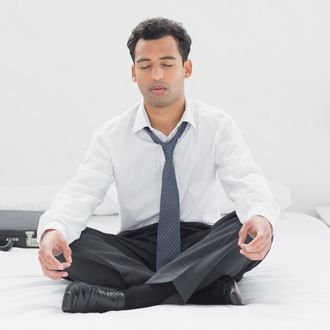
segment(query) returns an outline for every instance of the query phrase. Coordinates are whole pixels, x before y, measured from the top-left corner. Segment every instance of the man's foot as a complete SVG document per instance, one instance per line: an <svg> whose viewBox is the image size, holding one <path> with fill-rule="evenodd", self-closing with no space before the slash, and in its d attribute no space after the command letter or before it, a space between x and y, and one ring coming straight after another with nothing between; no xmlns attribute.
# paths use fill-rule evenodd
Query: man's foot
<svg viewBox="0 0 330 330"><path fill-rule="evenodd" d="M87 283L81 282L73 282L67 286L64 295L62 303L62 310L65 312L75 313L80 312L80 313L97 312L101 313L112 310L120 310L124 308L125 304L125 296L123 292L116 289L101 286L93 285Z"/></svg>
<svg viewBox="0 0 330 330"><path fill-rule="evenodd" d="M241 294L238 286L236 282L230 275L225 275L220 278L207 287L193 293L191 297L187 301L188 304L199 304L203 305L224 304L239 305L243 305L242 300Z"/></svg>

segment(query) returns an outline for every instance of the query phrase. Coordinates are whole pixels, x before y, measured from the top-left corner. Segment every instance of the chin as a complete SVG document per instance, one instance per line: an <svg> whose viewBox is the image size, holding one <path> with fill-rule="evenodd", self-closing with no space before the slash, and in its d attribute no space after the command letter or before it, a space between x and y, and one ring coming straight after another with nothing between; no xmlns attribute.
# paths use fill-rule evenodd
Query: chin
<svg viewBox="0 0 330 330"><path fill-rule="evenodd" d="M152 106L160 108L166 107L170 105L171 104L167 102L163 102L160 101L156 102L151 103Z"/></svg>
<svg viewBox="0 0 330 330"><path fill-rule="evenodd" d="M173 102L165 98L160 97L156 98L152 97L154 98L148 99L146 99L147 102L154 107L166 107L172 104Z"/></svg>
<svg viewBox="0 0 330 330"><path fill-rule="evenodd" d="M156 97L153 95L151 96L147 95L150 97L145 97L146 102L155 107L160 107L158 108L166 107L170 106L176 103L177 103L180 98L181 97L174 97L172 94L170 98L168 95L165 95Z"/></svg>

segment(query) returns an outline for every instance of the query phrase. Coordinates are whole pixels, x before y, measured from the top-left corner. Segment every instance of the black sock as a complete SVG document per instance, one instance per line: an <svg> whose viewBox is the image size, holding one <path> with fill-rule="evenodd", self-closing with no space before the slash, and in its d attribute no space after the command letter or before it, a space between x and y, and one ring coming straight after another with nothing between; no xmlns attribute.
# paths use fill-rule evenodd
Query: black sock
<svg viewBox="0 0 330 330"><path fill-rule="evenodd" d="M187 302L187 304L197 304L204 305L221 304L225 304L227 303L226 292L226 286L228 286L228 284L226 284L226 280L225 280L227 276L222 276L224 277L220 278L206 287L198 291L195 291L189 298Z"/></svg>
<svg viewBox="0 0 330 330"><path fill-rule="evenodd" d="M140 285L131 287L128 289L122 290L125 295L125 309L141 308L150 306L157 305L163 301L168 297L176 292L176 290L172 282L166 282L168 283L145 284Z"/></svg>
<svg viewBox="0 0 330 330"><path fill-rule="evenodd" d="M187 304L196 304L205 305L214 304L214 293L212 292L212 288L208 287L207 287L195 292L188 298Z"/></svg>

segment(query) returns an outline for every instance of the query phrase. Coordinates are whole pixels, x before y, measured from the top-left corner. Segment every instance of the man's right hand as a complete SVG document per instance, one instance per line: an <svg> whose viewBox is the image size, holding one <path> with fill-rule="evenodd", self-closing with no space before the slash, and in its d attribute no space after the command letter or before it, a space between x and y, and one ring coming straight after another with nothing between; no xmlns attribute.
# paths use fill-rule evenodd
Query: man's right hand
<svg viewBox="0 0 330 330"><path fill-rule="evenodd" d="M72 264L72 252L69 246L62 233L55 229L51 229L46 231L41 241L39 252L39 261L41 265L44 274L52 279L57 280L68 276L68 272L63 271ZM62 253L66 261L62 263L54 257Z"/></svg>

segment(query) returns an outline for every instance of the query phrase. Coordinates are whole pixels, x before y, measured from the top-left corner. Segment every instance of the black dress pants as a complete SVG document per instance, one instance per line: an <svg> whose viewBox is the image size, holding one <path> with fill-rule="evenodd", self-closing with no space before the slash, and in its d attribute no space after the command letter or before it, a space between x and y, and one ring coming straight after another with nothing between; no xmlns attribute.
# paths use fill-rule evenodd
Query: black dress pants
<svg viewBox="0 0 330 330"><path fill-rule="evenodd" d="M67 279L72 280L77 280L99 285L122 289L145 283L156 283L173 282L178 292L165 300L163 304L185 304L194 291L204 288L224 275L231 275L238 283L245 273L258 265L262 261L253 261L239 253L238 234L242 226L234 210L220 219L213 226L198 222L181 222L181 254L156 272L155 267L156 253L157 223L140 228L121 232L115 235L104 233L88 227L82 232L80 238L70 244L72 251L72 265L66 269L69 275ZM59 255L58 259L63 262L63 255ZM246 244L253 239L249 235Z"/></svg>

